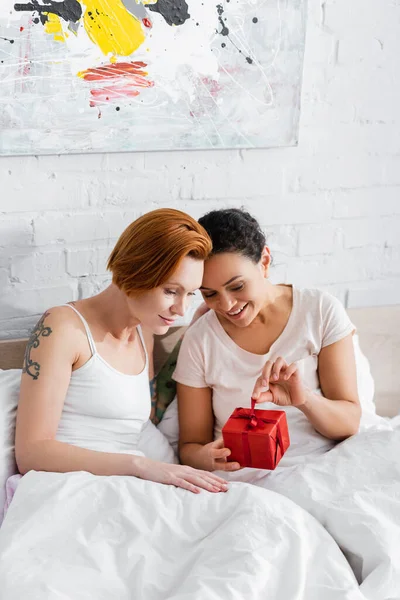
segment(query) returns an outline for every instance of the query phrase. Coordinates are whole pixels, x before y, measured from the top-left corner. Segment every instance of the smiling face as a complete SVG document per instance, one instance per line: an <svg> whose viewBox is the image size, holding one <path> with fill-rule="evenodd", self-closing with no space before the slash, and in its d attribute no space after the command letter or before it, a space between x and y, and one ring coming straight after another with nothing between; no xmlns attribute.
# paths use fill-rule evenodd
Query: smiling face
<svg viewBox="0 0 400 600"><path fill-rule="evenodd" d="M203 272L203 261L187 257L183 258L178 268L163 285L136 296L127 297L129 309L132 315L145 327L157 335L165 334L174 323L178 316L183 316L188 307L196 289L200 288Z"/></svg>
<svg viewBox="0 0 400 600"><path fill-rule="evenodd" d="M222 319L238 327L246 327L256 318L264 304L266 295L265 280L270 262L270 254L268 248L265 248L259 263L255 263L250 259L238 253L230 252L217 254L205 262L203 280L200 288L205 302L209 308L214 310Z"/></svg>

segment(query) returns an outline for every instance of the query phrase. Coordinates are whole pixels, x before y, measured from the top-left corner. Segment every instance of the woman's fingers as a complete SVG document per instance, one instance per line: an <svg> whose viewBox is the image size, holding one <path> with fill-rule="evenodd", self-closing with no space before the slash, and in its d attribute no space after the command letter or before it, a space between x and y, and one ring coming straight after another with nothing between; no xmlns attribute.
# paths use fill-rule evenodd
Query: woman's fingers
<svg viewBox="0 0 400 600"><path fill-rule="evenodd" d="M228 485L226 481L222 483L208 476L204 476L204 480L208 482L212 487L217 489L219 491L223 491L223 492L227 491L228 487ZM208 473L208 475L213 475L210 473Z"/></svg>
<svg viewBox="0 0 400 600"><path fill-rule="evenodd" d="M268 402L272 402L273 399L272 388L267 391L263 392L262 391L257 399L256 399L253 397L257 404L260 404Z"/></svg>
<svg viewBox="0 0 400 600"><path fill-rule="evenodd" d="M224 460L218 460L214 461L215 470L224 471L235 471L240 469L241 467L239 463L237 462L227 462L226 459Z"/></svg>
<svg viewBox="0 0 400 600"><path fill-rule="evenodd" d="M281 357L278 357L276 361L274 363L271 370L271 377L270 375L271 380L276 381L280 380L281 372L285 372L287 365L286 361Z"/></svg>
<svg viewBox="0 0 400 600"><path fill-rule="evenodd" d="M223 480L223 479L208 472L198 471L196 469L192 469L184 473L179 477L175 477L172 484L178 486L198 494L199 488L215 493L218 492L224 492L228 490L227 482Z"/></svg>
<svg viewBox="0 0 400 600"><path fill-rule="evenodd" d="M229 471L235 471L241 469L241 467L239 463L237 462L227 462L223 465L222 470Z"/></svg>
<svg viewBox="0 0 400 600"><path fill-rule="evenodd" d="M197 487L191 483L182 478L177 477L170 483L173 485L187 490L192 492L196 494L200 493L201 490Z"/></svg>
<svg viewBox="0 0 400 600"><path fill-rule="evenodd" d="M209 451L211 457L214 462L222 462L222 463L226 462L227 457L231 454L231 451L225 447L223 438L222 437L212 442L211 447Z"/></svg>
<svg viewBox="0 0 400 600"><path fill-rule="evenodd" d="M287 380L294 375L294 374L298 369L298 367L296 363L291 363L286 369L283 378L285 380Z"/></svg>
<svg viewBox="0 0 400 600"><path fill-rule="evenodd" d="M255 387L253 388L252 398L257 401L261 393L265 391L268 391L269 387L269 381L271 370L273 365L273 361L267 361L264 367L260 377L256 381Z"/></svg>
<svg viewBox="0 0 400 600"><path fill-rule="evenodd" d="M226 458L231 454L231 451L227 448L224 447L220 449L211 449L210 453L212 458L215 460L219 459Z"/></svg>
<svg viewBox="0 0 400 600"><path fill-rule="evenodd" d="M260 377L262 386L267 389L268 389L269 385L269 381L272 369L274 364L273 361L268 360L270 361L267 361L264 367Z"/></svg>
<svg viewBox="0 0 400 600"><path fill-rule="evenodd" d="M210 443L213 448L223 448L224 446L224 441L222 437L219 438L214 441Z"/></svg>
<svg viewBox="0 0 400 600"><path fill-rule="evenodd" d="M204 470L203 475L209 477L214 481L217 483L223 484L227 484L227 481L224 479L214 474Z"/></svg>
<svg viewBox="0 0 400 600"><path fill-rule="evenodd" d="M278 357L275 361L267 361L260 376L257 380L251 397L258 402L263 402L270 401L271 396L265 397L265 393L270 391L270 382L274 382L277 381L284 376L287 368L287 363L282 357Z"/></svg>

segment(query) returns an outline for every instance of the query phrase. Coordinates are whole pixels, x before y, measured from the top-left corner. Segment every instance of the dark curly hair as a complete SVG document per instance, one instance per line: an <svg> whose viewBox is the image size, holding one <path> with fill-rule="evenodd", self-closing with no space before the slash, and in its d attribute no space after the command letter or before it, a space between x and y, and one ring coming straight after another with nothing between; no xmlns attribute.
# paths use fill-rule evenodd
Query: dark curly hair
<svg viewBox="0 0 400 600"><path fill-rule="evenodd" d="M203 216L198 221L207 232L212 240L212 251L210 256L221 253L228 252L236 252L250 259L255 263L259 263L263 249L266 244L266 239L256 219L243 209L232 208L211 211Z"/></svg>

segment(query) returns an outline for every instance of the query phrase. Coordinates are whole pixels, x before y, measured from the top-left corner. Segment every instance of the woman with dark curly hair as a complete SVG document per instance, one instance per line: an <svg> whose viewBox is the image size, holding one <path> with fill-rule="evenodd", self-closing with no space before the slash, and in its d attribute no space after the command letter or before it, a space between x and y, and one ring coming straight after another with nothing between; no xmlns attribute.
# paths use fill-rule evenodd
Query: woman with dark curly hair
<svg viewBox="0 0 400 600"><path fill-rule="evenodd" d="M185 334L173 378L177 381L180 434L180 458L184 464L210 471L219 470L232 471L240 469L240 464L226 461L231 451L222 444L221 429L236 406L250 406L251 397L259 403L268 403L264 408L285 410L287 417L292 444L279 466L290 465L307 455L327 452L336 441L345 439L358 431L361 413L357 390L356 369L352 336L355 329L340 302L328 293L313 289L301 289L292 285L273 285L269 279L271 256L264 235L257 221L248 213L239 209L214 210L198 220L212 239L213 248L210 257L206 260L201 291L208 310Z"/></svg>

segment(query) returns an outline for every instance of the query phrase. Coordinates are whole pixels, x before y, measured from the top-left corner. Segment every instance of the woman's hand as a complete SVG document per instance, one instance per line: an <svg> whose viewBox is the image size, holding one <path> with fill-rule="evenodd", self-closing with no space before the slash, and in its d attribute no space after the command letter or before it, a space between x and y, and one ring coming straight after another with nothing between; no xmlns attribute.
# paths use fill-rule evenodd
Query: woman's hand
<svg viewBox="0 0 400 600"><path fill-rule="evenodd" d="M253 391L252 398L258 403L271 402L279 406L290 406L301 407L306 401L306 390L302 382L300 374L296 363L288 365L282 357L278 357L275 361L267 361L264 367L261 375L257 380Z"/></svg>
<svg viewBox="0 0 400 600"><path fill-rule="evenodd" d="M222 438L218 439L205 445L198 451L198 456L201 456L202 464L207 465L207 469L210 471L220 470L221 471L235 471L241 468L240 464L236 462L228 462L227 457L232 453L229 449L224 447L224 442Z"/></svg>
<svg viewBox="0 0 400 600"><path fill-rule="evenodd" d="M143 479L183 488L194 493L200 493L200 488L204 489L210 492L225 492L228 488L227 482L221 478L207 471L198 470L191 467L182 465L170 464L152 460L145 457L137 457L135 463L135 475Z"/></svg>

